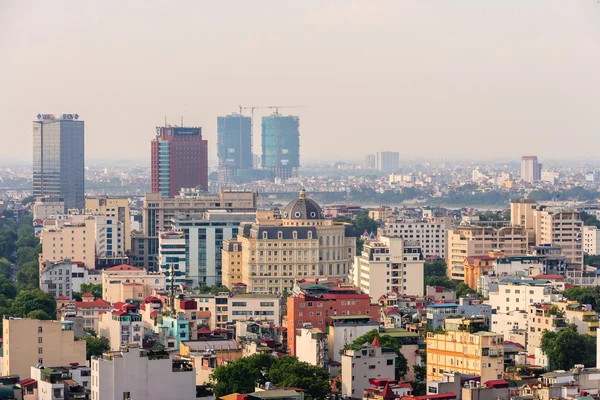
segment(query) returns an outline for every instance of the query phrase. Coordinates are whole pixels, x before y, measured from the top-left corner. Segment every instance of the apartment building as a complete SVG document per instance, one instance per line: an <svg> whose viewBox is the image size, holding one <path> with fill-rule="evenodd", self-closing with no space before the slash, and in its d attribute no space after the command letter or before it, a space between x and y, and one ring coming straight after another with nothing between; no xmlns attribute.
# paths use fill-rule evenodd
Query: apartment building
<svg viewBox="0 0 600 400"><path fill-rule="evenodd" d="M478 289L478 284L481 276L489 274L493 269L493 263L497 258L501 258L505 255L500 252L491 252L487 255L473 256L468 256L463 260L464 274L464 283L468 285L471 289L476 290Z"/></svg>
<svg viewBox="0 0 600 400"><path fill-rule="evenodd" d="M167 352L147 350L133 344L116 351L112 351L105 353L98 357L92 357L91 364L92 375L91 400L112 400L135 399L160 400L175 398L183 400L196 400L196 381L194 369L189 362L182 359L172 360Z"/></svg>
<svg viewBox="0 0 600 400"><path fill-rule="evenodd" d="M352 348L345 350L342 356L342 395L345 397L362 398L363 391L371 386L370 381L374 379L383 378L393 378L395 375L395 365L396 355L394 349L382 347L376 337L371 344L366 344L362 346L353 346Z"/></svg>
<svg viewBox="0 0 600 400"><path fill-rule="evenodd" d="M486 255L492 252L501 252L506 256L514 256L525 255L527 252L527 234L525 228L508 226L501 227L475 226L459 226L447 231L447 242L446 261L448 268L448 275L452 280L464 281L465 275L463 261L468 256L477 256Z"/></svg>
<svg viewBox="0 0 600 400"><path fill-rule="evenodd" d="M597 336L597 331L599 324L598 314L593 310L591 304L580 304L574 301L562 300L564 301L554 301L552 304L557 306L564 314L565 319L567 323L571 323L577 325L577 331L582 334L586 334L595 337Z"/></svg>
<svg viewBox="0 0 600 400"><path fill-rule="evenodd" d="M295 331L296 339L296 346L298 350L298 354L297 356L299 361L308 363L308 364L320 367L326 370L328 365L329 358L327 334L319 328L314 328L308 325Z"/></svg>
<svg viewBox="0 0 600 400"><path fill-rule="evenodd" d="M370 296L362 292L351 284L343 283L338 280L329 280L321 279L312 281L305 280L296 282L291 295L287 299L287 318L288 346L292 355L297 355L294 332L309 323L312 327L325 331L327 323L335 317L342 317L355 318L368 317L372 321L378 321L378 304L372 304Z"/></svg>
<svg viewBox="0 0 600 400"><path fill-rule="evenodd" d="M85 399L87 391L91 388L91 368L85 365L56 366L52 367L45 367L41 364L36 366L31 367L31 380L35 380L37 385L37 391L35 399L44 400L62 400ZM24 396L24 400L29 400L28 396ZM24 380L25 385L31 381Z"/></svg>
<svg viewBox="0 0 600 400"><path fill-rule="evenodd" d="M426 311L427 325L432 329L443 327L445 319L453 316L468 317L474 317L478 316L484 318L487 326L489 326L491 319L491 306L482 302L484 301L474 298L467 297L465 298L461 298L456 302L447 302L431 304L427 306Z"/></svg>
<svg viewBox="0 0 600 400"><path fill-rule="evenodd" d="M98 333L98 322L100 318L100 314L112 310L112 307L110 303L100 298L96 299L91 293L84 293L82 296L82 301L77 301L71 300L65 296L59 297L57 299L57 316L59 319L76 317L83 317L83 329L91 329Z"/></svg>
<svg viewBox="0 0 600 400"><path fill-rule="evenodd" d="M86 214L109 217L110 219L119 221L122 227L122 234L124 249L127 252L131 250L131 224L129 203L129 199L125 197L94 196L96 197L86 197L85 204Z"/></svg>
<svg viewBox="0 0 600 400"><path fill-rule="evenodd" d="M159 272L167 276L166 281L166 288L170 289L172 285L178 286L187 284L187 259L188 253L186 247L186 238L184 232L168 231L159 233L158 250L158 264Z"/></svg>
<svg viewBox="0 0 600 400"><path fill-rule="evenodd" d="M526 346L528 354L534 354L536 350L541 347L541 340L545 331L552 332L558 332L566 327L567 324L564 312L562 311L551 303L537 303L529 305L528 311L529 315L527 329L528 327L527 344Z"/></svg>
<svg viewBox="0 0 600 400"><path fill-rule="evenodd" d="M23 379L31 377L31 367L39 364L52 365L69 365L74 362L84 366L86 362L86 342L82 340L76 340L71 322L63 321L38 320L25 318L13 318L5 316L3 320L3 343L2 374L7 375L18 375Z"/></svg>
<svg viewBox="0 0 600 400"><path fill-rule="evenodd" d="M452 217L446 216L433 216L429 218L417 219L404 219L393 216L388 216L385 220L384 226L378 229L378 235L383 236L398 237L413 241L417 241L421 244L422 254L426 257L433 257L446 258L446 231L452 226Z"/></svg>
<svg viewBox="0 0 600 400"><path fill-rule="evenodd" d="M408 240L398 237L390 237L382 236L377 239L368 240L364 243L361 255L356 257L354 265L350 272L350 277L353 283L372 298L376 300L387 293L394 292L403 295L407 294L420 296L424 295L424 258L421 252L422 250L419 242L414 240Z"/></svg>
<svg viewBox="0 0 600 400"><path fill-rule="evenodd" d="M471 374L480 376L483 382L490 380L502 379L504 368L504 340L503 335L484 331L473 333L466 331L448 331L440 334L431 332L427 333L427 381L441 380L445 372L458 372L462 374Z"/></svg>
<svg viewBox="0 0 600 400"><path fill-rule="evenodd" d="M563 255L565 256L570 267L577 269L583 269L583 247L582 243L583 231L583 221L581 220L580 211L571 210L563 208L553 208L539 205L534 214L535 233L536 245L549 244L560 246Z"/></svg>
<svg viewBox="0 0 600 400"><path fill-rule="evenodd" d="M47 261L56 262L68 259L74 261L82 261L88 269L95 269L95 248L96 242L95 231L96 227L94 217L89 215L74 215L64 216L46 220L40 234L40 239L42 246L42 252L40 256L40 261L43 262Z"/></svg>
<svg viewBox="0 0 600 400"><path fill-rule="evenodd" d="M61 215L65 213L65 208L63 199L60 197L48 196L43 197L38 197L32 206L33 220L44 220L53 217L57 215Z"/></svg>
<svg viewBox="0 0 600 400"><path fill-rule="evenodd" d="M107 338L110 342L110 349L116 350L131 343L137 343L141 348L143 339L143 334L142 317L134 304L118 302L114 305L115 309L108 313L101 313L98 323L98 331L99 335Z"/></svg>
<svg viewBox="0 0 600 400"><path fill-rule="evenodd" d="M600 254L600 231L597 227L593 226L583 226L583 250L585 254L592 255L596 255Z"/></svg>
<svg viewBox="0 0 600 400"><path fill-rule="evenodd" d="M242 225L236 238L230 240L241 247L241 281L235 282L228 276L223 276L223 281L229 285L240 282L246 284L249 292L262 292L281 293L292 288L295 278L311 277L322 278L328 277L346 281L355 255L356 237L351 224L324 219L321 207L314 201L306 197L306 192L302 190L298 199L289 203L280 215L271 212L258 212L256 222ZM237 263L239 251L230 255L227 250L231 248L229 240L223 242L223 264L230 266L234 257Z"/></svg>
<svg viewBox="0 0 600 400"><path fill-rule="evenodd" d="M84 264L78 262L74 263L69 260L64 260L57 262L46 261L40 263L39 280L39 287L43 292L51 294L56 298L65 296L71 300L73 291L78 291L81 283L77 278L80 272L83 276L87 276L87 269ZM74 280L78 281L77 287L75 287Z"/></svg>
<svg viewBox="0 0 600 400"><path fill-rule="evenodd" d="M103 299L111 303L119 302L123 302L129 299L133 299L142 300L152 295L154 289L159 290L164 289L166 285L166 278L164 274L157 272L148 272L142 269L128 265L119 265L102 271L102 275Z"/></svg>

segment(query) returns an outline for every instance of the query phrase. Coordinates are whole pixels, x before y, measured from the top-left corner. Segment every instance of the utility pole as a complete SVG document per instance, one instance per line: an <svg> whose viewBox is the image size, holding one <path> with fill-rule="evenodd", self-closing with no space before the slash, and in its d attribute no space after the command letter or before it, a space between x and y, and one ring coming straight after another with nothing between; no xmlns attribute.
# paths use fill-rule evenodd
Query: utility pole
<svg viewBox="0 0 600 400"><path fill-rule="evenodd" d="M171 294L170 298L171 302L171 308L172 316L176 315L175 314L175 307L174 303L175 291L174 272L174 263L171 263L170 275L171 281Z"/></svg>

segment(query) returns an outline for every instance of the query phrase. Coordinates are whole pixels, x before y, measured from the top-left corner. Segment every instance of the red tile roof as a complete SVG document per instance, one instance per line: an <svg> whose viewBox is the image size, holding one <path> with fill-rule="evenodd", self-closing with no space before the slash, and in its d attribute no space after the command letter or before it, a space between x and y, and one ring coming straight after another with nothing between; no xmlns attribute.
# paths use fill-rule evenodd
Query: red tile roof
<svg viewBox="0 0 600 400"><path fill-rule="evenodd" d="M114 309L121 309L122 305L126 304L124 303L126 302L115 302L113 305Z"/></svg>
<svg viewBox="0 0 600 400"><path fill-rule="evenodd" d="M92 293L88 292L85 293L81 295L83 296L81 296L82 298L87 297L94 297L94 295Z"/></svg>
<svg viewBox="0 0 600 400"><path fill-rule="evenodd" d="M76 309L77 308L109 308L111 307L110 303L100 298L90 301L85 302L83 301L79 302L75 302Z"/></svg>
<svg viewBox="0 0 600 400"><path fill-rule="evenodd" d="M383 399L395 399L396 397L389 385L387 382L383 390L382 395Z"/></svg>
<svg viewBox="0 0 600 400"><path fill-rule="evenodd" d="M151 318L152 318L158 315L159 312L158 311L154 311L150 313Z"/></svg>
<svg viewBox="0 0 600 400"><path fill-rule="evenodd" d="M19 381L17 384L23 387L29 387L34 386L32 387L37 387L37 380L36 380L32 378L26 378L26 379Z"/></svg>
<svg viewBox="0 0 600 400"><path fill-rule="evenodd" d="M489 380L485 382L484 382L487 387L492 388L506 388L509 386L509 382L503 379L500 379L496 380Z"/></svg>
<svg viewBox="0 0 600 400"><path fill-rule="evenodd" d="M69 300L69 298L63 295L61 297L60 295L57 299L57 301L60 300L60 301Z"/></svg>
<svg viewBox="0 0 600 400"><path fill-rule="evenodd" d="M372 342L371 345L374 347L381 347L380 342L378 338L379 337L375 337Z"/></svg>
<svg viewBox="0 0 600 400"><path fill-rule="evenodd" d="M370 299L370 296L367 294L343 294L339 293L341 294L324 294L323 297L325 299Z"/></svg>
<svg viewBox="0 0 600 400"><path fill-rule="evenodd" d="M562 275L556 274L542 274L534 277L534 279L538 279L557 280L563 280L566 278Z"/></svg>
<svg viewBox="0 0 600 400"><path fill-rule="evenodd" d="M199 329L198 329L197 333L200 334L204 335L211 334L212 332L209 328L203 327Z"/></svg>
<svg viewBox="0 0 600 400"><path fill-rule="evenodd" d="M105 269L107 270L105 271L143 271L143 269L141 268L131 266L126 264L123 264L121 265Z"/></svg>

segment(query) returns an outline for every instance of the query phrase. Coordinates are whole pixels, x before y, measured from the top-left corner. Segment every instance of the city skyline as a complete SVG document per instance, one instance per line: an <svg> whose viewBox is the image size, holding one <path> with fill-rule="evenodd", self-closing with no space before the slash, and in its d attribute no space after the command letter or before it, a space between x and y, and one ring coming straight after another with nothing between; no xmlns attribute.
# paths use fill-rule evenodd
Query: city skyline
<svg viewBox="0 0 600 400"><path fill-rule="evenodd" d="M39 2L3 4L0 15L1 87L11 95L0 100L3 144L0 157L30 159L29 122L40 112L78 112L87 122L86 154L91 158L145 159L152 130L165 121L178 125L182 114L186 125L202 126L209 144L209 164L216 165L216 117L238 111L238 106L299 105L307 107L281 111L301 118L302 160L327 159L333 153L360 160L366 154L384 150L399 151L401 160L409 156L462 157L477 155L518 159L522 154L533 153L544 159L593 155L593 137L600 120L597 113L599 80L595 78L600 62L598 19L600 8L596 1L569 2L549 1L483 3L465 0L433 7L423 2L370 2L362 1L308 2L285 8L278 2L258 8L242 2L233 7L218 5L208 7L184 1L174 5L158 1L139 3L135 22L116 11L117 4L97 3L51 5ZM270 112L256 112L253 148L259 149L260 118ZM555 144L566 137L592 144L575 148ZM162 62L160 54L178 55L184 62ZM12 140L13 135L23 135L25 140ZM42 55L44 63L35 62Z"/></svg>

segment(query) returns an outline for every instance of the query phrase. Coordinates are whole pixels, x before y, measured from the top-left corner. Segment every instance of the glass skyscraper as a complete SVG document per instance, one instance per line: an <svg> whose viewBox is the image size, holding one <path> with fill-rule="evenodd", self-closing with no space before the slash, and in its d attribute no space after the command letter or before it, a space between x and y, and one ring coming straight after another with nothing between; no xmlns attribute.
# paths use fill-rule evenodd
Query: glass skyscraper
<svg viewBox="0 0 600 400"><path fill-rule="evenodd" d="M66 114L61 116L47 114L38 116L38 121L33 121L33 196L38 197L61 197L64 201L65 209L81 209L85 207L84 189L85 181L84 172L85 168L84 161L84 122L77 119L77 115Z"/></svg>
<svg viewBox="0 0 600 400"><path fill-rule="evenodd" d="M235 181L239 170L251 170L253 166L252 141L252 126L250 117L237 114L233 114L217 118L217 151L219 163L219 182L228 184Z"/></svg>
<svg viewBox="0 0 600 400"><path fill-rule="evenodd" d="M286 180L294 176L296 171L300 165L299 119L297 116L283 116L277 113L262 118L262 168L271 170L278 179Z"/></svg>

